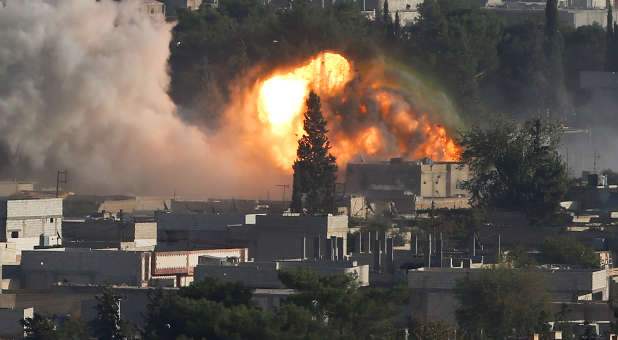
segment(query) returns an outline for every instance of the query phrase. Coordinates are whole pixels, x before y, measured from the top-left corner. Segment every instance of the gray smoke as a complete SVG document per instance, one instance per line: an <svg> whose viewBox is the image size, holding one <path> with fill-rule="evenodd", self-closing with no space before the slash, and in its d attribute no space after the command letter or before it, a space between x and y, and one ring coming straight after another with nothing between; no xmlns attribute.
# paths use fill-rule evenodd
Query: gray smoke
<svg viewBox="0 0 618 340"><path fill-rule="evenodd" d="M180 193L193 194L200 193L229 196L262 192L265 185L277 182L282 174L263 174L259 185L250 183L251 175L264 170L259 167L246 165L226 140L226 136L207 137L195 127L186 125L178 118L175 106L167 95L169 80L167 69L171 25L153 20L139 11L139 1L49 0L4 0L0 5L0 177L32 178L53 183L57 169L68 169L71 190L95 193L170 193L175 190Z"/></svg>

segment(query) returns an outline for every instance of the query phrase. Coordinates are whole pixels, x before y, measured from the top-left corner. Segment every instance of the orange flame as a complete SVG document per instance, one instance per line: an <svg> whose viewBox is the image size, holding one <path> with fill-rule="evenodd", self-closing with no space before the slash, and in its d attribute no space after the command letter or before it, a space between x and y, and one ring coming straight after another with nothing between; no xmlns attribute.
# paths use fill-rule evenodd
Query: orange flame
<svg viewBox="0 0 618 340"><path fill-rule="evenodd" d="M322 99L322 111L329 124L332 152L341 166L360 154L384 158L403 155L408 157L421 158L427 157L443 161L455 161L459 159L460 149L443 126L431 122L426 115L416 113L401 96L383 89L378 81L369 84L361 95L375 102L373 105L365 101L358 103L343 116L336 108L337 104L343 107L350 98L343 94L347 84L354 78L351 63L339 53L324 52L309 60L304 64L290 70L276 72L256 84L256 113L263 127L252 130L261 141L265 141L270 149L269 152L278 167L289 172L296 157L297 141L303 133L303 113L306 109L305 101L310 91L315 91ZM380 122L354 129L345 128L366 118L373 109ZM255 138L244 136L248 144L258 142ZM247 94L245 100L251 101L251 94ZM355 122L349 120L355 114Z"/></svg>

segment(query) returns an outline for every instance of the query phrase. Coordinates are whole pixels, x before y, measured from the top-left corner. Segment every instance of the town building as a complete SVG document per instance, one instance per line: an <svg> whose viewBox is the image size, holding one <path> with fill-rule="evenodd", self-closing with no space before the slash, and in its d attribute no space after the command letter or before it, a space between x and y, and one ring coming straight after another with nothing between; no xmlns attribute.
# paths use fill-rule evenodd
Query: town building
<svg viewBox="0 0 618 340"><path fill-rule="evenodd" d="M415 211L436 208L469 208L469 192L463 188L462 183L469 179L469 169L461 163L453 162L434 162L428 159L417 161L404 161L400 158L394 158L389 161L372 163L348 163L346 171L345 195L350 197L350 204L349 213L351 217L364 218L387 211L392 214L401 215L410 214Z"/></svg>
<svg viewBox="0 0 618 340"><path fill-rule="evenodd" d="M165 6L162 2L155 0L143 0L140 7L140 11L144 14L149 16L154 19L159 20L165 20L166 15L165 12Z"/></svg>
<svg viewBox="0 0 618 340"><path fill-rule="evenodd" d="M356 281L359 286L369 286L369 265L359 265L354 261L280 261L264 262L232 263L224 261L214 261L201 257L200 262L195 269L195 280L199 280L205 277L215 277L225 281L235 282L239 281L250 287L280 289L285 287L279 278L279 271L284 270L292 270L296 268L307 268L321 275L352 274L356 276Z"/></svg>
<svg viewBox="0 0 618 340"><path fill-rule="evenodd" d="M32 250L36 246L43 246L60 245L62 240L62 223L63 213L62 198L51 198L49 199L0 200L0 243L8 243L13 245L18 255L24 250Z"/></svg>
<svg viewBox="0 0 618 340"><path fill-rule="evenodd" d="M63 245L67 247L90 248L96 249L107 248L116 248L124 250L153 250L157 244L157 222L151 219L138 219L132 218L127 220L120 220L108 219L77 221L73 220L65 220L62 224Z"/></svg>
<svg viewBox="0 0 618 340"><path fill-rule="evenodd" d="M232 257L237 258L241 263L248 260L248 249L244 248L228 249L208 249L189 251L159 252L141 251L106 250L97 250L73 248L53 248L48 249L23 252L19 269L20 287L28 289L43 289L55 285L71 284L84 285L121 285L137 287L147 287L152 281L155 285L161 280L170 280L172 286L187 286L193 281L193 273L199 257L205 255L223 258Z"/></svg>
<svg viewBox="0 0 618 340"><path fill-rule="evenodd" d="M479 273L479 269L469 268L421 268L408 270L409 308L411 317L426 320L440 320L456 325L455 313L458 303L455 294L455 287L458 280L468 275ZM599 302L601 307L608 310L609 288L609 273L607 269L576 269L564 267L542 268L542 271L546 278L548 291L552 298L552 302L558 304L569 303L573 310L580 308L584 308L594 302Z"/></svg>

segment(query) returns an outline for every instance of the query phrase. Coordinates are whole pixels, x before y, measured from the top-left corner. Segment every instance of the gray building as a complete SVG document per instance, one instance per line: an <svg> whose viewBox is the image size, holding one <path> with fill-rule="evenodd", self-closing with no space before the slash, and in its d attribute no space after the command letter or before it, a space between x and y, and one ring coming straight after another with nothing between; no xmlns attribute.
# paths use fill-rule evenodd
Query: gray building
<svg viewBox="0 0 618 340"><path fill-rule="evenodd" d="M409 307L411 316L415 318L433 320L441 320L455 325L455 311L459 305L455 295L456 281L468 275L475 275L481 269L459 268L421 268L408 271ZM607 269L576 269L554 268L542 270L546 278L548 290L554 303L588 303L596 301L609 301L609 275Z"/></svg>
<svg viewBox="0 0 618 340"><path fill-rule="evenodd" d="M62 225L63 243L65 247L102 248L136 249L143 250L153 250L157 243L157 223L153 221L141 220L118 221L111 219L101 219L103 220L83 221L63 221Z"/></svg>
<svg viewBox="0 0 618 340"><path fill-rule="evenodd" d="M350 274L356 275L359 286L369 286L369 265L359 265L354 261L274 261L272 262L254 262L233 264L223 263L208 263L198 264L195 269L195 280L199 280L207 277L215 277L225 281L235 282L239 281L250 287L259 288L286 288L279 279L279 270L289 270L301 267L309 269L321 275Z"/></svg>
<svg viewBox="0 0 618 340"><path fill-rule="evenodd" d="M266 261L300 259L343 259L347 254L348 217L344 215L332 216L288 216L256 215L255 225L249 225L247 232L241 230L237 233L238 237L243 237L239 234L244 234L249 237L248 244L250 254L257 261Z"/></svg>
<svg viewBox="0 0 618 340"><path fill-rule="evenodd" d="M61 244L62 232L62 220L63 214L61 198L53 198L49 199L0 200L0 242L5 242L14 244L18 254L23 250L30 250L39 245L57 245Z"/></svg>
<svg viewBox="0 0 618 340"><path fill-rule="evenodd" d="M130 251L100 250L78 249L63 249L57 248L52 250L22 251L21 268L21 284L22 288L45 289L53 285L67 283L89 285L113 285L146 286L151 276L150 269L150 252Z"/></svg>

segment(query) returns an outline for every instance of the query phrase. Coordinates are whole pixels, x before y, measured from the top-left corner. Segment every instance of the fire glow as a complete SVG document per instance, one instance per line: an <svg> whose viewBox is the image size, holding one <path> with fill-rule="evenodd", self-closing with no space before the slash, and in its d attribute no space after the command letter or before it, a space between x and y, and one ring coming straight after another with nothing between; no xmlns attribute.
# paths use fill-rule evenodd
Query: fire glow
<svg viewBox="0 0 618 340"><path fill-rule="evenodd" d="M391 157L403 157L409 159L431 158L438 161L455 161L459 159L460 149L449 135L445 127L436 123L426 114L416 112L408 99L393 86L373 77L364 77L352 68L351 64L341 53L323 52L297 67L275 72L257 82L253 92L244 97L245 105L254 105L260 123L253 132L266 143L268 152L278 167L289 172L296 157L297 142L303 133L303 123L306 99L311 89L321 97L323 114L328 122L328 135L332 145L332 152L336 157L339 165L365 157L381 160ZM249 137L247 142L251 143L256 140Z"/></svg>

